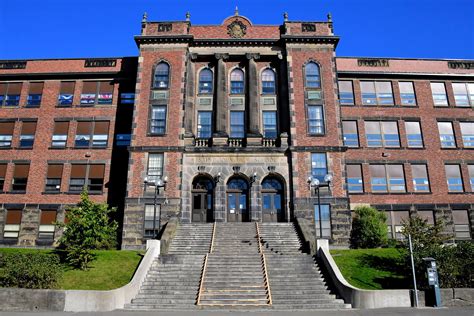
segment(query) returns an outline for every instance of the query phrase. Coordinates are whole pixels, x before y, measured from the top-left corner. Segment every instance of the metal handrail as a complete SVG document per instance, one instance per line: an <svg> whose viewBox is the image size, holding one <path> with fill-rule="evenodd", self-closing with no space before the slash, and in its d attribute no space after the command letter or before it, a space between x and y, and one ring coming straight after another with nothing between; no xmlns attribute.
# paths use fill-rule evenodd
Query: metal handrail
<svg viewBox="0 0 474 316"><path fill-rule="evenodd" d="M212 253L213 251L214 245L214 241L215 237L216 227L217 223L215 221L213 225L213 230L211 240L211 244L209 253Z"/></svg>
<svg viewBox="0 0 474 316"><path fill-rule="evenodd" d="M268 274L267 271L266 263L266 259L262 249L260 234L259 227L258 223L256 223L257 236L258 240L258 246L259 252L261 256L262 264L264 272L265 284L267 288L267 292L268 302L269 305L272 305L272 298L271 291Z"/></svg>
<svg viewBox="0 0 474 316"><path fill-rule="evenodd" d="M206 254L204 260L204 264L202 273L201 277L200 284L197 301L196 305L200 305L201 301L201 296L203 288L204 280L204 278L207 268L208 254Z"/></svg>

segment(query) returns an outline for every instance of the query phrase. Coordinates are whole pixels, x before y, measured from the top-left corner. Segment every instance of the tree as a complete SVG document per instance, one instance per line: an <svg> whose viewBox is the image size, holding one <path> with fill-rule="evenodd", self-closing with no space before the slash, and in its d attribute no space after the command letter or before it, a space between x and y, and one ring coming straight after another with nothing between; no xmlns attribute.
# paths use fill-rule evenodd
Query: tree
<svg viewBox="0 0 474 316"><path fill-rule="evenodd" d="M374 248L383 246L387 244L388 240L387 236L388 232L386 224L386 215L374 208L369 206L360 206L355 208L355 217L353 220L350 239L352 248Z"/></svg>
<svg viewBox="0 0 474 316"><path fill-rule="evenodd" d="M118 226L117 221L111 221L109 214L116 211L116 208L111 208L105 203L96 203L91 201L86 190L81 193L81 201L74 207L66 211L66 223L57 223L57 225L64 228L63 234L59 241L61 247L65 249L66 255L66 259L70 265L84 270L88 268L90 263L93 259L92 250L101 249L110 249L115 247L117 243L116 238L116 233Z"/></svg>

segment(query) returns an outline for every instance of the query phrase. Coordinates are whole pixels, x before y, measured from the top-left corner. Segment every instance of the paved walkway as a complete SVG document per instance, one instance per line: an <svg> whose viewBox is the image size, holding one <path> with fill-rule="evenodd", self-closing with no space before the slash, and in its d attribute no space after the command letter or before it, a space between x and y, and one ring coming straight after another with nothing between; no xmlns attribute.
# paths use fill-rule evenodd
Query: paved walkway
<svg viewBox="0 0 474 316"><path fill-rule="evenodd" d="M474 306L463 308L439 308L441 309L425 308L416 309L410 308L396 308L365 310L342 310L336 311L332 310L310 311L306 312L302 311L294 312L282 311L278 312L234 311L193 311L153 312L142 312L120 311L101 313L70 313L60 312L56 313L50 312L0 312L0 316L72 316L116 316L149 316L153 315L160 316L267 316L271 315L282 316L340 316L400 316L404 315L423 316L474 316Z"/></svg>

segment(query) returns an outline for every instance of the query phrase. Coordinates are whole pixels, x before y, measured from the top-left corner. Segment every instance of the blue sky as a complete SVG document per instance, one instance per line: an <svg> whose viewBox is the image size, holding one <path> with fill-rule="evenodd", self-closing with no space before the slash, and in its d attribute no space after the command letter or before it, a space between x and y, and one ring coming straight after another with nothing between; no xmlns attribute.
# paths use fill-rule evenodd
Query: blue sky
<svg viewBox="0 0 474 316"><path fill-rule="evenodd" d="M325 20L327 12L332 12L336 34L342 38L336 52L338 56L358 56L474 59L474 0L232 0L27 0L0 0L0 59L59 58L99 57L104 56L134 56L138 54L133 36L139 34L141 17L144 11L148 12L149 20L184 20L185 12L190 11L192 24L220 24L225 17L233 14L234 8L238 5L240 14L249 17L254 24L282 24L282 12L288 12L290 20Z"/></svg>

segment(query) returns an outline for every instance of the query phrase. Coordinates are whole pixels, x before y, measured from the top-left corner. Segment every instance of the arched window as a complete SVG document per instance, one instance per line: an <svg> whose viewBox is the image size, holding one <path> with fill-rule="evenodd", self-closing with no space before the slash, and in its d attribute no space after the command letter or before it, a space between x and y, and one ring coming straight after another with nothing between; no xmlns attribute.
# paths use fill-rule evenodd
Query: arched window
<svg viewBox="0 0 474 316"><path fill-rule="evenodd" d="M283 187L281 183L278 179L272 177L268 177L264 179L262 183L262 190L269 190L280 191L284 188Z"/></svg>
<svg viewBox="0 0 474 316"><path fill-rule="evenodd" d="M305 67L305 71L306 87L309 88L321 88L320 71L319 67L316 63L312 62L309 62Z"/></svg>
<svg viewBox="0 0 474 316"><path fill-rule="evenodd" d="M262 93L265 94L275 94L275 75L274 71L270 69L267 69L262 72Z"/></svg>
<svg viewBox="0 0 474 316"><path fill-rule="evenodd" d="M248 185L247 181L241 178L232 178L228 183L227 185L227 189L232 190L246 190L248 189Z"/></svg>
<svg viewBox="0 0 474 316"><path fill-rule="evenodd" d="M200 70L199 79L199 89L198 93L203 94L211 94L213 90L213 74L211 70L207 68Z"/></svg>
<svg viewBox="0 0 474 316"><path fill-rule="evenodd" d="M240 69L234 69L231 73L230 79L231 93L232 94L244 94L244 72Z"/></svg>
<svg viewBox="0 0 474 316"><path fill-rule="evenodd" d="M169 66L168 64L164 62L160 62L155 68L154 79L153 87L155 88L166 89L169 87Z"/></svg>

